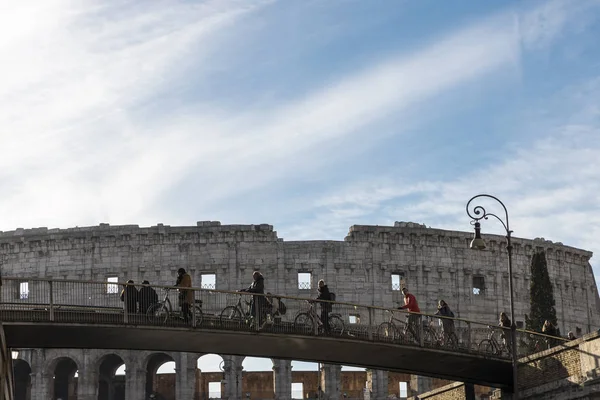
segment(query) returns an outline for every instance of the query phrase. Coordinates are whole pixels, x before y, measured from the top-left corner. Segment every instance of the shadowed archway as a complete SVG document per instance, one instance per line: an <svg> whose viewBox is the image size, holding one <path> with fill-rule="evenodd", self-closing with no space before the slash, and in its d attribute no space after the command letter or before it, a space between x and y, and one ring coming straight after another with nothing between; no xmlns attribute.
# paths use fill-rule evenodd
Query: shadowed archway
<svg viewBox="0 0 600 400"><path fill-rule="evenodd" d="M30 365L25 361L21 359L13 360L13 370L15 387L14 388L14 400L31 400L31 373L32 371Z"/></svg>
<svg viewBox="0 0 600 400"><path fill-rule="evenodd" d="M115 354L109 354L101 358L99 369L99 377L98 400L125 400L125 375L116 375L116 372L124 363L123 359L119 356Z"/></svg>
<svg viewBox="0 0 600 400"><path fill-rule="evenodd" d="M54 369L54 394L53 399L56 400L60 399L63 400L73 400L77 399L77 381L76 374L78 370L78 367L76 363L73 359L66 357L62 357L57 360Z"/></svg>
<svg viewBox="0 0 600 400"><path fill-rule="evenodd" d="M159 379L157 372L164 364L170 363L174 364L174 359L169 355L165 353L154 353L147 358L145 394L148 398L152 393L159 398L163 397L167 399L175 398L175 385L166 384Z"/></svg>

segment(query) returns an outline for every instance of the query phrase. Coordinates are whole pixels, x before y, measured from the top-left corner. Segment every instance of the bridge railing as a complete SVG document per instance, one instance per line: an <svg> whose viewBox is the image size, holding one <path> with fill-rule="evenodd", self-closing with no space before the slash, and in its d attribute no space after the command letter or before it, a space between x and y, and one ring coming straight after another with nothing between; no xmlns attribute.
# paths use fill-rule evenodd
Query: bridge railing
<svg viewBox="0 0 600 400"><path fill-rule="evenodd" d="M510 341L510 332L478 322L432 315L408 313L402 310L338 302L325 302L307 298L192 288L184 290L171 286L66 280L3 278L0 288L0 318L4 321L106 324L129 324L134 325L263 332L302 335L320 335L362 341L380 342L461 352L477 353L496 358L509 358L508 346L502 338L503 334ZM520 357L541 350L562 340L547 338L539 334L519 330L517 343Z"/></svg>

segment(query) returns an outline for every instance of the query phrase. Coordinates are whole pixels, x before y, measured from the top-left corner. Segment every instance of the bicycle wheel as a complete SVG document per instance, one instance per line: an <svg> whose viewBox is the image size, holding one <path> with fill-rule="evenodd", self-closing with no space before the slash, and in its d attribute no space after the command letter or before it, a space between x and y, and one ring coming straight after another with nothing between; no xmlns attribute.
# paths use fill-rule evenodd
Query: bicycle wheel
<svg viewBox="0 0 600 400"><path fill-rule="evenodd" d="M392 323L388 322L383 322L385 323L380 324L377 330L377 334L380 341L393 342L399 340L401 336L399 331L396 326Z"/></svg>
<svg viewBox="0 0 600 400"><path fill-rule="evenodd" d="M147 311L146 315L149 321L153 324L164 324L167 322L169 315L169 311L167 307L164 303L157 303L150 306Z"/></svg>
<svg viewBox="0 0 600 400"><path fill-rule="evenodd" d="M237 307L233 306L228 306L223 309L220 315L220 324L222 328L231 329L240 329L242 325L242 317L241 313Z"/></svg>
<svg viewBox="0 0 600 400"><path fill-rule="evenodd" d="M329 317L329 325L331 333L331 335L340 336L343 334L344 330L344 324L343 320L339 317L335 315Z"/></svg>
<svg viewBox="0 0 600 400"><path fill-rule="evenodd" d="M479 343L478 347L478 351L482 353L491 354L495 354L496 352L495 346L493 342L492 341L488 339L484 339Z"/></svg>
<svg viewBox="0 0 600 400"><path fill-rule="evenodd" d="M299 313L294 320L294 330L301 333L309 334L314 332L314 327L313 320L308 313Z"/></svg>
<svg viewBox="0 0 600 400"><path fill-rule="evenodd" d="M201 308L197 305L195 307L194 305L195 321L195 326L197 327L201 326L201 325L203 321L203 313Z"/></svg>

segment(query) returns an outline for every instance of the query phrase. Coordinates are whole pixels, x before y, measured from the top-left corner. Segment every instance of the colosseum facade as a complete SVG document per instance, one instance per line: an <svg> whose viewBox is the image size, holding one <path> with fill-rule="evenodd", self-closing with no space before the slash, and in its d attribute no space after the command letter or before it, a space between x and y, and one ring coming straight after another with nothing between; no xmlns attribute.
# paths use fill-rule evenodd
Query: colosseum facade
<svg viewBox="0 0 600 400"><path fill-rule="evenodd" d="M267 291L284 295L303 297L314 296L314 292L299 285L299 277L309 278L314 289L317 279L325 279L336 292L338 301L386 307L395 306L402 300L400 285L406 285L417 296L423 312L433 312L438 299L442 298L448 301L457 317L495 324L500 311L509 311L509 300L506 244L503 236L486 235L487 251L479 252L468 249L472 233L436 229L409 222L396 222L394 226L352 226L343 241L283 241L270 225L225 225L212 221L203 221L194 226L176 227L160 224L150 227L101 225L93 227L61 229L34 228L0 233L0 265L4 277L68 279L105 282L109 277L138 282L149 280L152 284L173 285L178 267L185 267L192 277L195 286L200 286L203 277L211 276L218 290L235 290L247 286L254 270L260 270L265 277ZM120 398L100 396L103 375L110 374L124 362L127 371L124 385L127 399L141 399L152 390L152 375L161 363L167 360L175 361L177 372L175 382L177 399L186 400L195 398L197 379L196 361L200 355L187 353L174 354L124 351L19 349L17 381L23 381L22 398L39 399L52 398L57 380L70 378L78 371L76 389L63 389L69 399L88 400L102 398ZM584 334L600 327L600 301L590 261L591 252L540 239L513 238L515 312L517 325L522 325L529 307L530 257L535 250L545 249L554 292L560 331ZM223 355L223 398L236 399L243 398L239 377L244 357ZM270 398L285 399L291 398L291 361L273 360L273 384ZM388 373L384 371L368 371L366 379L371 398L388 398ZM324 365L322 388L332 398L340 398L340 366ZM416 391L425 380L415 378L409 383Z"/></svg>

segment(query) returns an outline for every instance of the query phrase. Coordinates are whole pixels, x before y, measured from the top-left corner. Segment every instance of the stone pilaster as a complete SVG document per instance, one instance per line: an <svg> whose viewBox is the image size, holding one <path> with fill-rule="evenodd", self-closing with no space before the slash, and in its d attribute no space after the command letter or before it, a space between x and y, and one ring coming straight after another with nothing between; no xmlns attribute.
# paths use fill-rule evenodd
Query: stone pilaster
<svg viewBox="0 0 600 400"><path fill-rule="evenodd" d="M77 400L97 400L98 395L99 375L99 371L94 366L94 362L90 350L83 350L83 364L78 372L77 393Z"/></svg>
<svg viewBox="0 0 600 400"><path fill-rule="evenodd" d="M146 381L147 375L146 370L146 366L142 364L140 358L132 358L126 364L126 373L125 377L126 381L125 394L125 399L144 399L146 394Z"/></svg>
<svg viewBox="0 0 600 400"><path fill-rule="evenodd" d="M291 362L290 360L274 360L273 370L273 374L274 400L290 400L291 398L292 371Z"/></svg>
<svg viewBox="0 0 600 400"><path fill-rule="evenodd" d="M242 364L243 358L236 356L222 356L224 361L223 370L225 378L225 392L222 397L232 400L241 400L242 396Z"/></svg>
<svg viewBox="0 0 600 400"><path fill-rule="evenodd" d="M197 358L193 353L177 353L175 362L176 364L176 400L186 400L193 399L196 386L196 380Z"/></svg>
<svg viewBox="0 0 600 400"><path fill-rule="evenodd" d="M367 387L370 391L370 400L383 400L388 398L388 372L381 370L367 370Z"/></svg>
<svg viewBox="0 0 600 400"><path fill-rule="evenodd" d="M321 381L320 383L326 399L339 399L341 395L340 391L341 375L341 366L339 365L323 364L321 372Z"/></svg>
<svg viewBox="0 0 600 400"><path fill-rule="evenodd" d="M410 387L412 395L418 395L433 390L433 383L432 378L428 377L421 376L415 375L411 375Z"/></svg>

